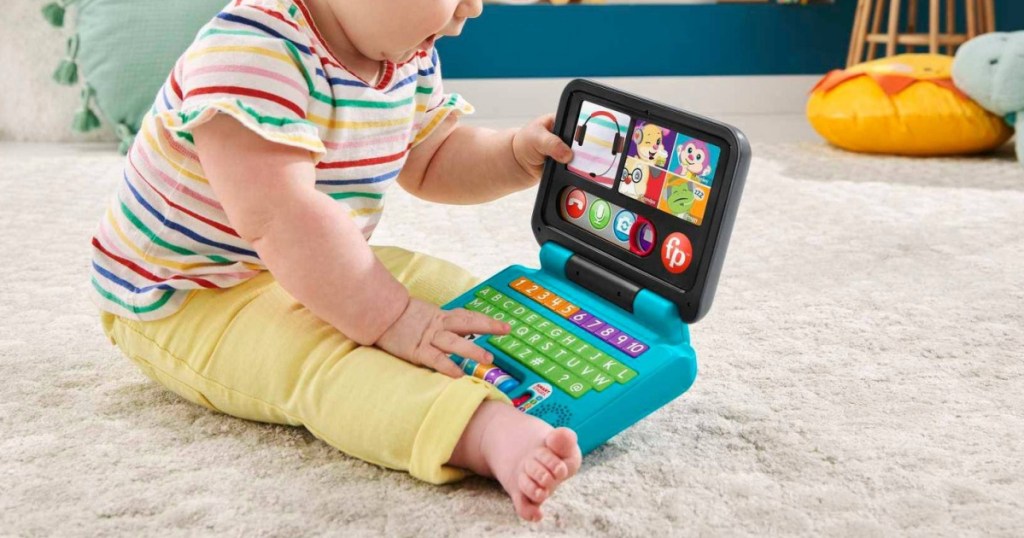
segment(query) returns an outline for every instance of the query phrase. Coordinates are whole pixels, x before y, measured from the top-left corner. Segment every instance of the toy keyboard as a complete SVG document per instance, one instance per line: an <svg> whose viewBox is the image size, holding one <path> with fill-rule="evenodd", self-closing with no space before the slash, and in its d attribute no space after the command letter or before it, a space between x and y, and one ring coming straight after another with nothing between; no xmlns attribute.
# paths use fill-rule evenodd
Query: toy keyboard
<svg viewBox="0 0 1024 538"><path fill-rule="evenodd" d="M696 377L696 357L689 343L689 333L672 304L652 294L639 294L636 309L641 317L632 316L564 278L565 264L573 253L551 242L542 247L540 271L519 266L509 267L448 304L448 308L462 307L506 322L513 328L508 335L473 336L477 343L495 355L494 367L459 357L454 357L466 373L497 385L519 409L557 426L567 426L576 432L584 454L684 392ZM658 334L655 327L683 329ZM661 320L656 324L640 323L640 319Z"/></svg>
<svg viewBox="0 0 1024 538"><path fill-rule="evenodd" d="M710 308L749 163L750 151L744 136L732 127L579 79L570 83L563 93L553 131L573 147L574 159L567 165L546 161L533 214L532 229L540 244L540 269L510 266L448 304L444 308L465 308L510 324L511 334L468 336L495 356L494 365L484 365L455 355L451 358L468 374L497 386L519 410L575 431L584 454L685 392L696 379L697 365L688 325L700 319Z"/></svg>

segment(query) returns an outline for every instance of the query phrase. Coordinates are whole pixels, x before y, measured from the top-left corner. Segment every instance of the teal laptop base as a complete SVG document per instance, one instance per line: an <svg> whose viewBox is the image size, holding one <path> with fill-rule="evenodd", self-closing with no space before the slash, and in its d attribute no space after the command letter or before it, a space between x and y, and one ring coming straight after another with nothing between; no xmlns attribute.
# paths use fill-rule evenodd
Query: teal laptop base
<svg viewBox="0 0 1024 538"><path fill-rule="evenodd" d="M511 358L493 342L494 336L482 336L474 341L494 354L496 366L518 380L518 386L506 393L520 409L557 427L564 426L575 430L583 454L589 453L612 437L684 393L694 382L697 371L696 354L691 346L688 326L681 320L674 304L648 290L641 290L636 296L632 314L584 289L566 277L566 266L573 253L551 241L542 246L540 255L541 269L531 269L516 265L505 269L446 305L447 309L468 307L483 289L492 288L510 299L539 313L546 312L545 318L568 332L581 333L580 329L511 287L511 283L524 276L649 345L649 349L635 359L596 337L585 339L588 344L636 373L627 382L613 381L600 391L595 388L576 398L557 386L558 378L547 379L522 362ZM569 372L587 370L564 355L554 362ZM614 377L615 368L602 369L604 361L594 361L573 354L591 367ZM513 315L519 326L527 325ZM574 379L585 379L575 374Z"/></svg>

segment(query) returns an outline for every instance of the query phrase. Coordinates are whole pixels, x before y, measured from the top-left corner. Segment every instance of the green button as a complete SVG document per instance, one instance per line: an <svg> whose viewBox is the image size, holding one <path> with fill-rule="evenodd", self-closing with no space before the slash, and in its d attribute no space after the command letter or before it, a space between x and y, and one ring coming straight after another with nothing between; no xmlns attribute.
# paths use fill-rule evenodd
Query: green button
<svg viewBox="0 0 1024 538"><path fill-rule="evenodd" d="M573 355L562 347L558 346L555 351L552 355L552 359L561 366L565 367L567 362Z"/></svg>
<svg viewBox="0 0 1024 538"><path fill-rule="evenodd" d="M544 318L538 314L534 310L521 317L521 319L528 324L535 327L539 322L544 321Z"/></svg>
<svg viewBox="0 0 1024 538"><path fill-rule="evenodd" d="M530 369L539 374L542 368L543 368L550 363L550 360L540 355L535 355L524 363Z"/></svg>
<svg viewBox="0 0 1024 538"><path fill-rule="evenodd" d="M545 319L535 325L535 328L552 339L557 341L557 339L567 334L565 330L549 320Z"/></svg>
<svg viewBox="0 0 1024 538"><path fill-rule="evenodd" d="M523 339L524 343L535 349L537 349L541 345L541 341L544 337L538 332L530 328L530 334Z"/></svg>
<svg viewBox="0 0 1024 538"><path fill-rule="evenodd" d="M535 333L535 331L527 325L522 323L520 323L512 330L512 334L517 338L521 340L526 338Z"/></svg>
<svg viewBox="0 0 1024 538"><path fill-rule="evenodd" d="M579 378L576 378L561 384L557 383L558 387L567 392L573 398L579 398L588 393L592 387L587 381Z"/></svg>
<svg viewBox="0 0 1024 538"><path fill-rule="evenodd" d="M598 350L589 344L581 340L566 348L573 353L583 358L589 357L598 352Z"/></svg>
<svg viewBox="0 0 1024 538"><path fill-rule="evenodd" d="M577 398L586 392L591 388L588 383L572 374L568 371L556 365L553 364L543 369L541 375L550 381L559 388L567 393Z"/></svg>
<svg viewBox="0 0 1024 538"><path fill-rule="evenodd" d="M520 317L521 314L517 315L515 310L523 308L521 304L514 300L509 298L506 296L495 304L502 310L516 316L516 317Z"/></svg>
<svg viewBox="0 0 1024 538"><path fill-rule="evenodd" d="M520 341L509 335L501 335L499 336L493 336L489 338L489 342L497 348L511 356L513 352L524 346Z"/></svg>
<svg viewBox="0 0 1024 538"><path fill-rule="evenodd" d="M512 319L512 315L508 313L499 310L493 313L492 318L498 321L506 322L510 319Z"/></svg>
<svg viewBox="0 0 1024 538"><path fill-rule="evenodd" d="M606 355L603 361L591 363L608 373L616 376L626 366Z"/></svg>
<svg viewBox="0 0 1024 538"><path fill-rule="evenodd" d="M582 376L585 368L588 367L593 368L593 366L583 359L577 356L570 354L566 360L562 364L562 365L578 376Z"/></svg>
<svg viewBox="0 0 1024 538"><path fill-rule="evenodd" d="M622 370L615 375L616 381L622 384L627 383L637 376L637 372L625 366L620 364Z"/></svg>
<svg viewBox="0 0 1024 538"><path fill-rule="evenodd" d="M496 307L480 299L474 299L465 306L466 309L484 314L488 316L492 316L499 311Z"/></svg>
<svg viewBox="0 0 1024 538"><path fill-rule="evenodd" d="M503 321L506 323L513 329L522 324L523 323L519 320L506 313L507 318Z"/></svg>
<svg viewBox="0 0 1024 538"><path fill-rule="evenodd" d="M611 375L598 368L592 364L587 364L582 367L580 374L581 377L592 385L599 392L603 390L614 383L614 380Z"/></svg>
<svg viewBox="0 0 1024 538"><path fill-rule="evenodd" d="M498 291L489 286L486 286L480 289L474 294L478 297L483 299L487 299Z"/></svg>
<svg viewBox="0 0 1024 538"><path fill-rule="evenodd" d="M534 346L539 352L545 356L550 358L554 358L555 353L560 347L551 340L542 336L538 345Z"/></svg>
<svg viewBox="0 0 1024 538"><path fill-rule="evenodd" d="M591 346L591 350L586 353L581 353L581 357L595 364L600 365L604 363L609 360L615 361L610 356L603 352Z"/></svg>

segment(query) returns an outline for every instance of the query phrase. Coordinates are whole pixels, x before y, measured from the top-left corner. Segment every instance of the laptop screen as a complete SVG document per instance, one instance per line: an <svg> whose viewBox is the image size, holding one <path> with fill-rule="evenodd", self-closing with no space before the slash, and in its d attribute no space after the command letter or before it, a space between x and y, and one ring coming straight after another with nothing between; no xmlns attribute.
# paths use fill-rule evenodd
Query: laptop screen
<svg viewBox="0 0 1024 538"><path fill-rule="evenodd" d="M575 156L568 165L552 164L546 168L538 203L540 221L552 234L537 230L542 243L546 235L581 255L643 287L647 287L680 303L685 293L698 304L707 283L713 292L735 210L735 202L728 208L732 183L742 184L749 150L741 134L725 125L590 83L576 82L564 93L555 130L570 144ZM719 237L725 223L725 233L719 248ZM713 255L717 247L723 252L716 259ZM691 305L695 318L700 307Z"/></svg>

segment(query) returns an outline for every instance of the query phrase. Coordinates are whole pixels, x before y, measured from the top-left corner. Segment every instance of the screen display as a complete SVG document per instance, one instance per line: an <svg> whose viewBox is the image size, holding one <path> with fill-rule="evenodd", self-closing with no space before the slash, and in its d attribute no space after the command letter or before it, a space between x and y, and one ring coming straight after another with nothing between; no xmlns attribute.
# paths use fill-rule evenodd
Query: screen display
<svg viewBox="0 0 1024 538"><path fill-rule="evenodd" d="M572 148L574 153L574 158L566 167L575 174L607 188L611 188L617 176L628 139L628 135L631 119L629 115L585 101L581 105L580 113L573 132Z"/></svg>
<svg viewBox="0 0 1024 538"><path fill-rule="evenodd" d="M629 148L618 186L618 192L698 226L702 223L721 151L719 147L642 120L637 120L632 129Z"/></svg>
<svg viewBox="0 0 1024 538"><path fill-rule="evenodd" d="M616 190L626 196L697 226L703 222L721 150L718 146L613 109L584 100L572 131L573 160L566 166L569 171L603 187Z"/></svg>

